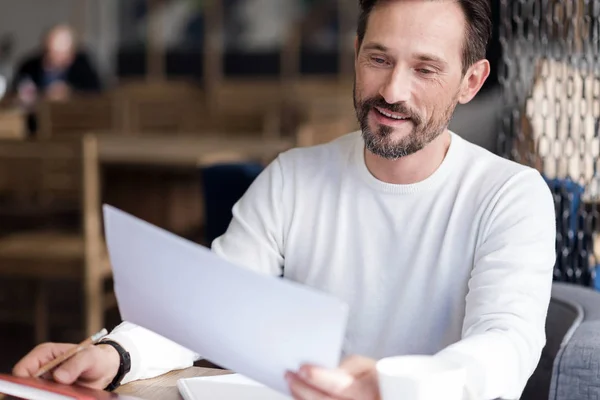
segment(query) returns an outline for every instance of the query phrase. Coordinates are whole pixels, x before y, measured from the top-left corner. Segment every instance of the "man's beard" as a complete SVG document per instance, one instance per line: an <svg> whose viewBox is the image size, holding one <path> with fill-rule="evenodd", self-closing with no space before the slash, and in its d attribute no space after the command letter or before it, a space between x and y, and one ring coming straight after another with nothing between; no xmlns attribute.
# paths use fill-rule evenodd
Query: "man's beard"
<svg viewBox="0 0 600 400"><path fill-rule="evenodd" d="M355 85L354 90L354 104L357 116L361 129L366 148L372 153L385 159L394 160L410 155L419 151L445 131L449 123L457 103L458 92L454 97L452 101L439 116L432 115L427 121L417 112L409 108L404 103L388 104L381 96L373 97L364 100L358 99ZM369 112L376 107L385 109L393 113L401 114L408 117L407 123L413 124L412 130L408 135L396 141L392 137L395 128L385 125L379 125L374 133L369 126Z"/></svg>

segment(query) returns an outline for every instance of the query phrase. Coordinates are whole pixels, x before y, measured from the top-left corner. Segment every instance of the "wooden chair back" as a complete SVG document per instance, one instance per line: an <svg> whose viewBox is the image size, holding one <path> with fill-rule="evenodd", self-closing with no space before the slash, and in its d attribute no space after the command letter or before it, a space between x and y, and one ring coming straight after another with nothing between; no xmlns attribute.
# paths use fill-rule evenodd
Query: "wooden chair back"
<svg viewBox="0 0 600 400"><path fill-rule="evenodd" d="M199 115L205 115L204 109L205 105L204 101L190 100L179 98L165 98L155 99L132 98L124 100L124 116L125 123L122 127L122 131L137 134L166 134L189 133L194 126Z"/></svg>
<svg viewBox="0 0 600 400"><path fill-rule="evenodd" d="M102 232L98 159L98 146L95 136L84 135L77 140L51 139L40 141L0 141L0 190L3 212L9 213L13 210L32 210L38 213L37 217L58 212L76 212L79 216L77 229L73 232L47 225L34 227L0 237L0 275L27 277L42 282L49 278L58 279L78 280L82 282L85 299L85 329L87 334L99 330L103 324L103 313L105 304L103 280L111 274ZM47 340L48 328L47 294L40 283L36 298L36 337L38 341Z"/></svg>
<svg viewBox="0 0 600 400"><path fill-rule="evenodd" d="M359 128L354 107L352 88L351 84L330 79L326 80L312 79L314 80L301 81L295 86L298 127L296 134L297 145L304 146L316 145L326 143L348 133L358 130Z"/></svg>
<svg viewBox="0 0 600 400"><path fill-rule="evenodd" d="M165 81L163 82L131 82L121 85L117 90L120 101L121 119L121 131L135 134L156 133L172 134L177 133L189 133L194 126L196 120L205 114L206 104L204 92L192 83L184 81Z"/></svg>
<svg viewBox="0 0 600 400"><path fill-rule="evenodd" d="M24 113L17 109L7 108L0 108L0 140L5 139L23 140L27 135L26 117Z"/></svg>
<svg viewBox="0 0 600 400"><path fill-rule="evenodd" d="M285 93L281 81L276 79L264 80L230 79L222 82L216 87L209 100L211 104L211 109L223 112L228 111L233 112L241 110L245 112L252 111L262 113L269 110L274 110L280 105Z"/></svg>
<svg viewBox="0 0 600 400"><path fill-rule="evenodd" d="M337 98L352 99L353 81L342 81L338 78L320 77L303 77L292 82L291 85L294 96L303 100L311 99L330 98Z"/></svg>
<svg viewBox="0 0 600 400"><path fill-rule="evenodd" d="M356 131L359 127L356 119L346 116L341 116L333 117L334 116L320 120L315 120L303 122L298 128L296 136L296 143L298 147L312 146L327 143L351 132Z"/></svg>
<svg viewBox="0 0 600 400"><path fill-rule="evenodd" d="M48 210L48 212L74 210L81 214L81 233L85 235L86 240L97 241L101 240L101 228L99 224L101 219L98 149L97 139L92 135L85 135L75 140L16 141L0 140L0 195L4 206L10 209L12 205L29 209Z"/></svg>
<svg viewBox="0 0 600 400"><path fill-rule="evenodd" d="M106 132L116 130L119 124L119 105L114 96L108 93L100 95L77 96L65 101L42 101L38 109L38 118L39 124L38 135L41 139L56 138L69 138L78 137L86 133L95 132Z"/></svg>
<svg viewBox="0 0 600 400"><path fill-rule="evenodd" d="M197 113L189 128L189 132L193 132L200 135L205 134L216 135L239 136L250 136L259 138L264 137L277 137L279 133L280 116L277 110L272 112L255 110L222 110L206 111L203 113Z"/></svg>
<svg viewBox="0 0 600 400"><path fill-rule="evenodd" d="M78 205L81 180L80 174L82 170L77 157L80 153L78 147L71 142L11 141L0 141L0 179L3 198L7 201L41 207L52 203L65 202Z"/></svg>

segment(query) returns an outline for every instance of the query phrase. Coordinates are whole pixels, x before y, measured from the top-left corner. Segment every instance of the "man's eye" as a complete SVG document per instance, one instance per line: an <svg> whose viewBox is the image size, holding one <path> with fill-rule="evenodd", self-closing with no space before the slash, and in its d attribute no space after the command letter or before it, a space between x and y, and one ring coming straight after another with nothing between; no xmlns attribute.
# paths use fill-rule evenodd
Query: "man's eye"
<svg viewBox="0 0 600 400"><path fill-rule="evenodd" d="M422 68L417 70L419 73L427 75L428 74L433 74L435 71L428 69Z"/></svg>
<svg viewBox="0 0 600 400"><path fill-rule="evenodd" d="M372 57L372 60L374 63L382 65L386 63L386 60L380 57Z"/></svg>

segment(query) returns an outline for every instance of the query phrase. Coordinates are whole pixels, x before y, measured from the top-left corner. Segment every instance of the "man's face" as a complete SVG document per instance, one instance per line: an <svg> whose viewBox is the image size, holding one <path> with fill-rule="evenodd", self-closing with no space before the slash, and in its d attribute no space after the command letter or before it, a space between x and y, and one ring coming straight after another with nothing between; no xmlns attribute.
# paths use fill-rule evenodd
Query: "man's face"
<svg viewBox="0 0 600 400"><path fill-rule="evenodd" d="M459 5L452 1L403 0L403 1L382 1L372 10L362 45L357 49L354 100L357 115L361 126L367 149L374 154L387 159L396 159L417 152L443 132L447 127L457 103L462 79L462 55L465 33L465 18Z"/></svg>
<svg viewBox="0 0 600 400"><path fill-rule="evenodd" d="M72 63L74 55L74 39L70 31L59 28L49 34L46 43L46 53L45 58L48 67L58 69L66 68Z"/></svg>

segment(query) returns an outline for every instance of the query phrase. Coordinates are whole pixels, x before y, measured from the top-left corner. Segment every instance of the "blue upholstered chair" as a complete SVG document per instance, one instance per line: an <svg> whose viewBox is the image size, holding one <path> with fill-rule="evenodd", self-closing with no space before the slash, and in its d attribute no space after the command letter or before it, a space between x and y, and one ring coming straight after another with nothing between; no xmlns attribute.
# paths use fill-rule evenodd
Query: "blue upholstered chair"
<svg viewBox="0 0 600 400"><path fill-rule="evenodd" d="M263 164L255 163L234 163L230 164L220 164L204 168L200 170L205 202L205 220L206 224L205 239L208 244L221 235L226 231L232 218L232 208L264 168Z"/></svg>
<svg viewBox="0 0 600 400"><path fill-rule="evenodd" d="M554 282L552 290L552 295L546 323L546 333L547 341L542 353L540 362L528 383L521 400L594 400L600 398L600 293L580 285L561 282Z"/></svg>

